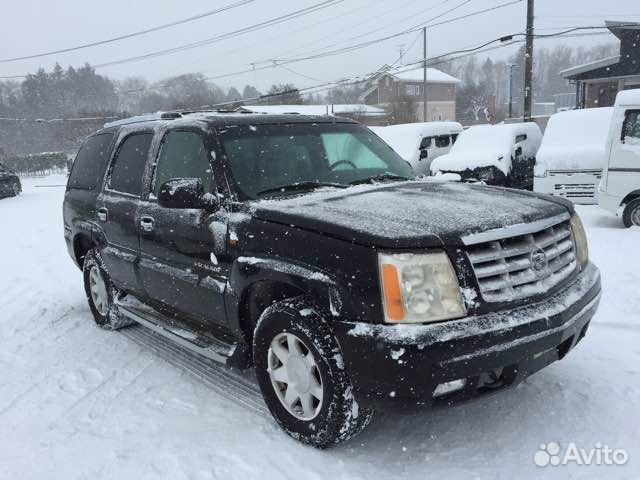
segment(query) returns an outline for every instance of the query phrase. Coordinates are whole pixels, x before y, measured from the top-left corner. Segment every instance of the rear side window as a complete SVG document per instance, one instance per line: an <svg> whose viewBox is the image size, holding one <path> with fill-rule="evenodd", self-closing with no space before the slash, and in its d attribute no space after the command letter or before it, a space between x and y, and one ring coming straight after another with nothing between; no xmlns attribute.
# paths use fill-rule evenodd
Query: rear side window
<svg viewBox="0 0 640 480"><path fill-rule="evenodd" d="M527 140L527 136L526 134L516 135L515 142L516 144L519 143L523 142Z"/></svg>
<svg viewBox="0 0 640 480"><path fill-rule="evenodd" d="M622 131L621 142L636 145L640 144L640 110L627 110L625 113L625 117L623 125Z"/></svg>
<svg viewBox="0 0 640 480"><path fill-rule="evenodd" d="M142 185L142 179L148 154L153 137L153 133L143 133L128 136L121 145L117 153L111 168L108 185L109 189L119 192L140 196Z"/></svg>
<svg viewBox="0 0 640 480"><path fill-rule="evenodd" d="M93 136L87 139L79 151L74 161L68 183L69 188L92 190L95 189L102 179L104 175L107 163L110 156L113 137L113 133L106 133Z"/></svg>
<svg viewBox="0 0 640 480"><path fill-rule="evenodd" d="M448 135L443 135L435 137L436 143L436 147L440 148L444 148L449 146L450 144L450 136Z"/></svg>

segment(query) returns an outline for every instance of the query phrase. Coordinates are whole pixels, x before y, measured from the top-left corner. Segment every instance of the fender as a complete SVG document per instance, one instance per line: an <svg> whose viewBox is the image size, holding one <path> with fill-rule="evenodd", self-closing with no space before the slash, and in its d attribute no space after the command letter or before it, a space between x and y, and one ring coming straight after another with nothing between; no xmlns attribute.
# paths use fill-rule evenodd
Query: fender
<svg viewBox="0 0 640 480"><path fill-rule="evenodd" d="M625 195L621 203L621 205L625 205L627 203L632 199L636 197L640 197L640 190L634 190Z"/></svg>
<svg viewBox="0 0 640 480"><path fill-rule="evenodd" d="M329 315L339 316L342 305L341 298L335 280L327 274L310 266L278 258L240 256L232 263L225 298L225 306L230 329L240 332L241 328L240 323L240 302L249 287L261 281L269 281L276 282L293 287L311 296L319 307Z"/></svg>

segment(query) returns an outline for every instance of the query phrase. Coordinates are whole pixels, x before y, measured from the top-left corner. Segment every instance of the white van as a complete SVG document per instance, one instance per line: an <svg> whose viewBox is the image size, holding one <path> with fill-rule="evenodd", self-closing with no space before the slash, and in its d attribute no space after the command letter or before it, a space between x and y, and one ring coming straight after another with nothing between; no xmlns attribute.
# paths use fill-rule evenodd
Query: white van
<svg viewBox="0 0 640 480"><path fill-rule="evenodd" d="M552 115L545 130L541 146L537 154L534 172L534 191L564 197L578 204L597 204L597 187L601 177L603 168L608 158L607 141L613 111L613 107L604 107L566 111Z"/></svg>
<svg viewBox="0 0 640 480"><path fill-rule="evenodd" d="M490 185L499 185L531 190L533 186L533 170L537 151L540 146L542 135L539 126L533 122L523 123L473 126L462 132L449 153L438 158L433 161L430 168L433 175L449 173L458 174L463 181L471 180L482 181Z"/></svg>
<svg viewBox="0 0 640 480"><path fill-rule="evenodd" d="M424 122L422 123L401 124L383 127L370 127L373 131L395 150L405 160L410 163L417 175L428 175L431 162L436 158L449 152L463 128L458 122Z"/></svg>
<svg viewBox="0 0 640 480"><path fill-rule="evenodd" d="M616 98L611 126L609 130L608 147L609 154L608 161L605 166L599 188L599 205L603 208L622 217L625 226L640 226L640 89L620 91Z"/></svg>

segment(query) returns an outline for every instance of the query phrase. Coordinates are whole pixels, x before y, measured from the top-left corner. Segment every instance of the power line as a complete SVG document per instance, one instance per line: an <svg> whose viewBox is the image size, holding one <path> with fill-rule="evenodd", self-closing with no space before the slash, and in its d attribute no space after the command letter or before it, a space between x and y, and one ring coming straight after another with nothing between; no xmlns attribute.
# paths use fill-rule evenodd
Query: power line
<svg viewBox="0 0 640 480"><path fill-rule="evenodd" d="M157 51L137 56L117 60L100 64L94 65L94 68L100 68L134 62L150 58L153 58L179 52L215 43L278 24L296 18L313 13L322 9L336 5L345 0L324 0L324 1L284 15L227 33L219 35L195 42L181 45L177 47Z"/></svg>
<svg viewBox="0 0 640 480"><path fill-rule="evenodd" d="M204 18L233 9L255 1L256 0L241 0L239 1L207 12L183 19L131 33L108 39L52 51L18 57L4 59L0 59L0 63L4 63L37 58L84 49L97 46L111 43L147 34L190 22Z"/></svg>

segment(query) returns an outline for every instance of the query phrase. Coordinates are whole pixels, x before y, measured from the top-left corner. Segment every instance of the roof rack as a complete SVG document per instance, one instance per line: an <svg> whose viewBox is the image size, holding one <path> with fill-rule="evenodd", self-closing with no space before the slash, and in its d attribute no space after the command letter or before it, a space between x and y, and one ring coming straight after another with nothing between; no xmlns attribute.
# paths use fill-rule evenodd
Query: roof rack
<svg viewBox="0 0 640 480"><path fill-rule="evenodd" d="M157 120L171 120L181 118L183 116L180 112L174 111L168 112L158 112L151 114L147 114L130 117L112 122L105 123L104 128L119 126L130 124L143 122Z"/></svg>

